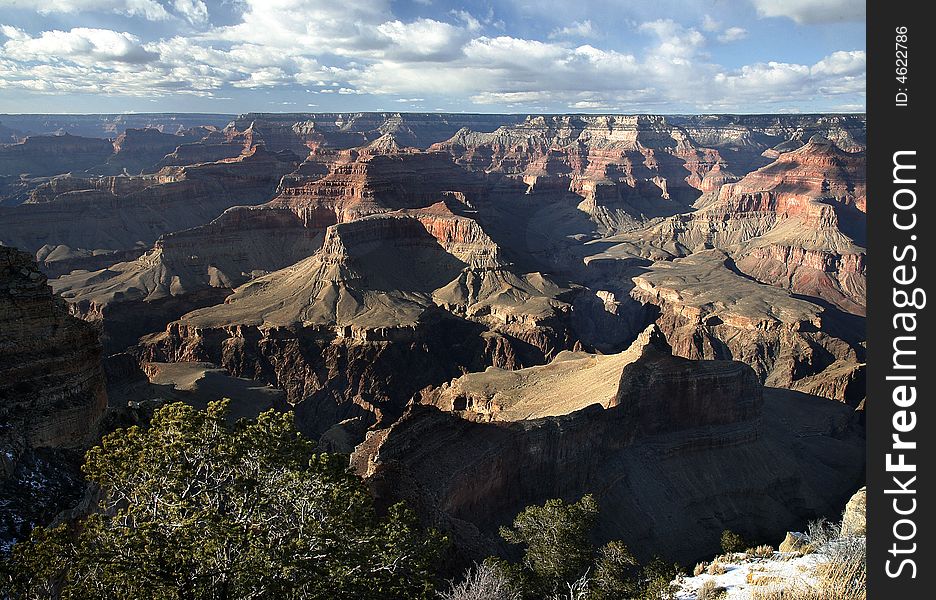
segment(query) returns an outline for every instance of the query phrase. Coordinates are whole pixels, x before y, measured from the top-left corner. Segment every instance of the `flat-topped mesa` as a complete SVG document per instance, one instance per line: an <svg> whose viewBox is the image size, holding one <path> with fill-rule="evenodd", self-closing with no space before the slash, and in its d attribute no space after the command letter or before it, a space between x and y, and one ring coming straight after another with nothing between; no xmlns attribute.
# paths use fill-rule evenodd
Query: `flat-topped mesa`
<svg viewBox="0 0 936 600"><path fill-rule="evenodd" d="M30 447L80 448L91 441L107 402L101 363L101 348L96 327L70 316L63 302L54 296L30 255L12 248L0 246L0 348L0 421L6 425L0 434L5 437L9 426Z"/></svg>
<svg viewBox="0 0 936 600"><path fill-rule="evenodd" d="M91 177L79 177L68 174L55 177L44 183L38 185L29 194L26 204L39 204L53 201L58 197L64 194L92 190L102 191L117 197L129 194L160 183L155 177L141 176L113 176Z"/></svg>
<svg viewBox="0 0 936 600"><path fill-rule="evenodd" d="M53 136L31 136L19 144L0 145L0 176L10 175L17 176L25 172L33 176L46 176L87 169L95 165L105 162L113 152L113 146L110 140L95 138L89 138L65 134Z"/></svg>
<svg viewBox="0 0 936 600"><path fill-rule="evenodd" d="M218 143L208 143L204 141L190 143L182 143L164 156L153 167L158 170L168 166L180 166L210 162L214 162L239 156L244 150L243 144L222 142Z"/></svg>
<svg viewBox="0 0 936 600"><path fill-rule="evenodd" d="M818 114L788 115L723 115L668 116L670 121L684 128L698 144L725 150L751 150L759 152L790 140L807 140L817 133L836 143L839 147L848 152L863 151L866 146L866 115L843 115Z"/></svg>
<svg viewBox="0 0 936 600"><path fill-rule="evenodd" d="M512 371L491 367L482 372L466 374L436 388L422 391L417 397L419 402L457 413L463 418L481 421L516 421L569 414L596 404L606 408L627 405L632 414L634 431L653 433L708 424L722 424L756 419L759 411L760 385L754 372L743 363L728 361L707 361L695 362L674 356L661 330L654 324L645 329L625 352L603 355L567 351L559 354L549 364Z"/></svg>
<svg viewBox="0 0 936 600"><path fill-rule="evenodd" d="M382 154L349 150L341 153L330 167L327 175L282 188L278 198L269 203L270 208L291 210L310 226L319 227L340 223L371 214L406 208L425 208L441 200L446 192L453 190L472 197L481 184L453 163L448 155L441 153L409 152Z"/></svg>
<svg viewBox="0 0 936 600"><path fill-rule="evenodd" d="M461 402L484 395L505 401L507 408L488 422L462 403L458 413L416 403L389 428L370 433L352 454L351 465L366 481L380 507L404 500L429 524L450 534L458 559L467 563L504 550L497 542L497 527L508 523L524 507L558 497L571 501L593 493L602 509L595 532L600 541L620 538L647 558L655 554L688 563L716 550L721 530L755 522L758 535L782 535L785 524L800 522L811 515L836 512L862 474L863 439L847 425L853 417L851 409L827 400L779 390L763 392L751 367L732 361L695 361L669 356L657 330L646 331L639 357L621 368L603 371L593 366L579 367L605 379L604 385L590 384L591 400L573 388L580 379L575 364L587 359L574 355L546 366L512 373L489 371L460 378L435 397L423 395L423 400L439 400L460 385ZM517 420L499 418L525 403L532 416L554 414L528 419L517 411ZM600 407L616 384L609 409ZM542 400L537 406L536 389L542 389ZM751 493L768 488L777 494Z"/></svg>
<svg viewBox="0 0 936 600"><path fill-rule="evenodd" d="M185 131L179 135L165 133L155 128L138 129L128 128L113 141L114 153L99 170L124 171L135 173L142 171L154 171L158 162L168 154L174 152L180 144L197 141L203 132L198 128Z"/></svg>
<svg viewBox="0 0 936 600"><path fill-rule="evenodd" d="M151 244L161 235L207 223L231 206L264 202L271 197L282 175L294 169L296 164L294 155L273 154L258 148L235 159L184 167L167 167L155 175L143 177L143 189L133 190L134 184L121 185L126 194L114 195L108 190L93 189L59 194L47 202L0 208L0 241L34 252L46 245L64 245L76 250L125 250Z"/></svg>
<svg viewBox="0 0 936 600"><path fill-rule="evenodd" d="M725 186L721 191L719 198L730 204L737 203L738 211L749 205L754 195L763 204L755 205L749 209L773 210L784 216L795 214L811 200L820 199L845 206L852 206L863 212L866 210L866 189L865 155L861 152L849 153L842 150L824 137L817 135L799 149L780 154L774 162L747 175L735 184Z"/></svg>
<svg viewBox="0 0 936 600"><path fill-rule="evenodd" d="M766 385L794 389L856 405L863 398L864 370L862 349L837 336L848 334L826 332L825 310L816 304L795 298L787 291L753 281L733 270L731 259L718 250L710 250L672 261L655 263L643 274L633 278L635 286L631 294L638 301L656 306L659 310L658 323L677 355L693 359L735 359L749 364Z"/></svg>

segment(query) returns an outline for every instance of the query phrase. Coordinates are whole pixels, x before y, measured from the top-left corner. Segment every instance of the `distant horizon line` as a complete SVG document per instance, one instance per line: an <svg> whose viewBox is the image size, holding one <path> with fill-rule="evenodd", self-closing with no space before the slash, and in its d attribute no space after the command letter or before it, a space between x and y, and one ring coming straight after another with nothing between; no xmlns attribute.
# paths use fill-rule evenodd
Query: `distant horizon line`
<svg viewBox="0 0 936 600"><path fill-rule="evenodd" d="M327 114L369 114L434 115L472 115L509 116L534 115L551 116L699 116L705 115L722 116L767 116L850 115L866 115L867 111L764 112L594 112L537 112L531 111L509 112L428 111L363 110L358 111L291 111L283 112L261 111L251 111L239 113L184 111L128 112L115 113L111 112L94 113L90 112L54 112L22 113L2 112L0 116L29 117L54 116L136 116L159 115L222 116L238 116L255 114L262 115L304 115Z"/></svg>

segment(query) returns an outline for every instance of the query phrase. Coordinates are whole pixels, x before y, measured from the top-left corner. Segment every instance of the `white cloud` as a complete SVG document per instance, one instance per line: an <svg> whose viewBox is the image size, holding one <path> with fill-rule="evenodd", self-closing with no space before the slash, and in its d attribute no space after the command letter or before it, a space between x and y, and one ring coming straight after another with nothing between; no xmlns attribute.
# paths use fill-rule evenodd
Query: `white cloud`
<svg viewBox="0 0 936 600"><path fill-rule="evenodd" d="M5 26L2 32L10 39L3 45L4 53L7 57L22 61L36 61L45 62L66 59L81 63L90 63L102 61L110 61L128 63L143 63L156 60L158 55L145 49L138 38L132 34L103 29L81 28L74 28L67 32L58 30L42 32L38 37L33 37L20 30Z"/></svg>
<svg viewBox="0 0 936 600"><path fill-rule="evenodd" d="M310 2L303 0L240 0L244 8L240 23L215 29L208 36L236 43L252 43L297 54L316 55L322 54L353 55L385 47L388 41L375 30L380 24L394 20L389 7L389 0L342 0L338 2Z"/></svg>
<svg viewBox="0 0 936 600"><path fill-rule="evenodd" d="M192 24L202 24L208 22L208 10L204 0L174 0L173 5L176 12L182 16Z"/></svg>
<svg viewBox="0 0 936 600"><path fill-rule="evenodd" d="M155 0L18 0L16 4L18 8L31 9L43 15L54 13L72 14L90 12L107 12L141 17L153 21L166 20L171 17L163 5Z"/></svg>
<svg viewBox="0 0 936 600"><path fill-rule="evenodd" d="M591 100L583 100L574 102L568 105L570 108L586 110L613 110L615 107L607 102Z"/></svg>
<svg viewBox="0 0 936 600"><path fill-rule="evenodd" d="M145 43L131 34L101 29L79 29L33 33L0 25L0 86L47 94L78 93L160 97L179 93L228 97L231 88L306 91L311 94L372 95L374 104L415 103L433 95L483 105L535 110L653 111L658 110L765 110L789 106L790 99L823 100L826 106L861 103L863 91L865 54L860 50L835 52L810 65L779 61L760 63L729 69L714 63L706 48L716 41L725 43L745 38L747 31L696 12L687 24L664 18L630 26L640 34L633 53L573 41L596 33L593 21L566 21L541 40L512 35L482 35L498 26L494 13L443 12L435 17L405 21L392 14L390 0L345 0L325 3L302 0L239 0L240 23L210 28L205 0L161 0L172 15L185 19L203 31ZM54 0L48 4L60 12L81 5L96 10L145 6L153 0Z"/></svg>
<svg viewBox="0 0 936 600"><path fill-rule="evenodd" d="M482 29L482 25L480 21L467 11L463 10L452 10L451 13L464 23L468 30L472 32L477 32Z"/></svg>
<svg viewBox="0 0 936 600"><path fill-rule="evenodd" d="M654 21L642 23L639 27L639 31L653 33L659 39L659 44L655 50L657 54L674 59L686 59L692 56L705 42L705 36L693 28L687 28L670 19L659 19Z"/></svg>
<svg viewBox="0 0 936 600"><path fill-rule="evenodd" d="M591 38L596 36L597 34L590 20L580 21L576 21L567 26L553 29L550 33L548 37L552 39L568 37L585 38Z"/></svg>
<svg viewBox="0 0 936 600"><path fill-rule="evenodd" d="M744 39L749 35L746 29L739 27L729 27L717 36L718 42L727 43Z"/></svg>
<svg viewBox="0 0 936 600"><path fill-rule="evenodd" d="M708 32L719 32L722 28L722 24L707 13L703 18L702 25L702 29Z"/></svg>
<svg viewBox="0 0 936 600"><path fill-rule="evenodd" d="M411 23L404 23L398 20L390 21L381 24L375 29L381 37L389 42L388 47L382 50L379 55L400 60L444 60L458 54L466 38L464 30L450 24L430 19L419 19Z"/></svg>
<svg viewBox="0 0 936 600"><path fill-rule="evenodd" d="M761 17L786 17L800 24L811 24L864 21L866 15L865 0L751 0Z"/></svg>
<svg viewBox="0 0 936 600"><path fill-rule="evenodd" d="M847 94L863 95L865 86L865 53L861 51L844 52L840 51L823 58L812 66L777 62L759 63L745 66L733 73L719 73L713 80L725 98L734 96L740 101L752 102L759 99L765 102L779 102L794 98L802 101L814 96L832 97Z"/></svg>
<svg viewBox="0 0 936 600"><path fill-rule="evenodd" d="M863 75L866 68L866 53L863 51L838 51L824 58L816 63L811 70L812 74L818 76L846 76Z"/></svg>

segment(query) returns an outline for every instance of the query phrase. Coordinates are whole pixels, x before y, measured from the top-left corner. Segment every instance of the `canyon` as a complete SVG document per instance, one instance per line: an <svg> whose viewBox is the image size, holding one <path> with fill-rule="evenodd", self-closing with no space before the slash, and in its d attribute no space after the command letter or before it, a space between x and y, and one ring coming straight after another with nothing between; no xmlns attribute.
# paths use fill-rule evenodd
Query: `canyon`
<svg viewBox="0 0 936 600"><path fill-rule="evenodd" d="M299 429L326 450L344 452L382 507L405 499L424 521L449 532L461 562L509 552L495 532L526 505L593 492L603 507L597 536L624 540L639 554L689 562L714 551L725 528L768 539L842 507L864 477L866 123L863 115L498 115L394 113L248 114L236 116L160 115L0 118L16 135L0 146L0 243L2 276L0 379L8 480L21 464L83 449L106 427L145 421L146 408L177 399L202 407L216 394L232 397L234 414L250 417L267 408L293 410Z"/></svg>

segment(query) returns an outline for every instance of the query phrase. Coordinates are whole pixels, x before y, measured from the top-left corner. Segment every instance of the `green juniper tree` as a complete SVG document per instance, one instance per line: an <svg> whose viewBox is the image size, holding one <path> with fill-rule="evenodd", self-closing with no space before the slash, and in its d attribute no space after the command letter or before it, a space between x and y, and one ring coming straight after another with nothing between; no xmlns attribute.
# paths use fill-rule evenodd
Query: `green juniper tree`
<svg viewBox="0 0 936 600"><path fill-rule="evenodd" d="M88 480L100 489L99 509L77 523L36 529L29 539L17 545L5 566L4 583L12 599L112 600L345 599L426 598L433 596L433 566L446 541L436 532L421 532L412 513L398 504L382 519L375 514L369 494L360 479L348 471L346 457L313 453L313 444L297 432L290 414L270 412L229 425L226 400L199 411L177 402L157 410L148 428L133 427L112 433L87 454L83 470Z"/></svg>
<svg viewBox="0 0 936 600"><path fill-rule="evenodd" d="M501 579L527 599L566 598L574 597L590 600L668 600L675 597L676 589L672 582L682 570L656 557L642 566L622 541L611 541L596 549L588 537L599 516L598 504L591 495L585 495L578 502L568 503L560 499L551 499L541 506L529 506L516 516L510 528L502 527L500 532L505 541L524 546L524 557L520 564L511 564L502 559L489 558L483 565L493 571L492 576ZM445 597L455 600L472 600L470 580L459 583L461 595L454 595L455 588Z"/></svg>

